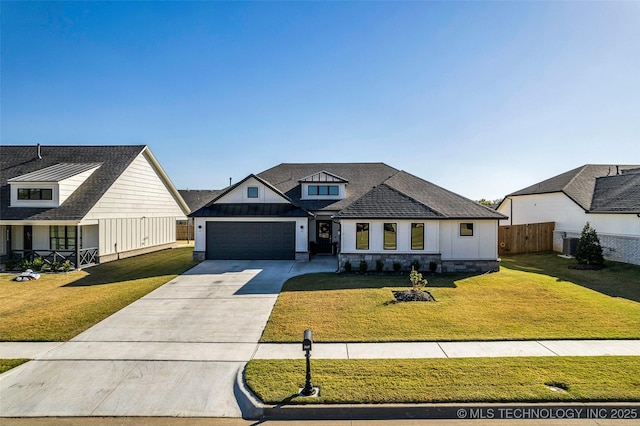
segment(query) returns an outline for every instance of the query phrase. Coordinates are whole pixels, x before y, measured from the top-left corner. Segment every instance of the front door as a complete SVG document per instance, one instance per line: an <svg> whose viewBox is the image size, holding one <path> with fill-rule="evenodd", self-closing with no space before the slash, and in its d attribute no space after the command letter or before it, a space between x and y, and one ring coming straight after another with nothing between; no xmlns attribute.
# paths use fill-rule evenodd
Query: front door
<svg viewBox="0 0 640 426"><path fill-rule="evenodd" d="M23 248L25 251L30 250L28 251L32 250L32 241L33 233L32 226L24 226L23 229Z"/></svg>
<svg viewBox="0 0 640 426"><path fill-rule="evenodd" d="M316 220L316 249L318 254L332 254L332 220Z"/></svg>

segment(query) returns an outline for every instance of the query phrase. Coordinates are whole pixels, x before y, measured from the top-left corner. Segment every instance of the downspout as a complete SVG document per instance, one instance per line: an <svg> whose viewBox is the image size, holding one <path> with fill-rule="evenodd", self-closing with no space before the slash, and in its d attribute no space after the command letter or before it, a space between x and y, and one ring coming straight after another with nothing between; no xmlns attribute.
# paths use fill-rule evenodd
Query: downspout
<svg viewBox="0 0 640 426"><path fill-rule="evenodd" d="M513 225L513 198L509 197L508 196L510 203L510 217L509 215L510 221L510 225Z"/></svg>

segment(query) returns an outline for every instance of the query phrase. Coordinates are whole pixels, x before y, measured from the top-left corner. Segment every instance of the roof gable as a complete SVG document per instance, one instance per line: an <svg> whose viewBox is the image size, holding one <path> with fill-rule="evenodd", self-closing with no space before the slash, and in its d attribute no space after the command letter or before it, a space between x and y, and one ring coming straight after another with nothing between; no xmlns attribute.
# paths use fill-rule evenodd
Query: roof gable
<svg viewBox="0 0 640 426"><path fill-rule="evenodd" d="M299 180L299 182L303 183L320 182L343 183L348 183L348 180L336 175L323 170L323 171L314 174L306 177Z"/></svg>

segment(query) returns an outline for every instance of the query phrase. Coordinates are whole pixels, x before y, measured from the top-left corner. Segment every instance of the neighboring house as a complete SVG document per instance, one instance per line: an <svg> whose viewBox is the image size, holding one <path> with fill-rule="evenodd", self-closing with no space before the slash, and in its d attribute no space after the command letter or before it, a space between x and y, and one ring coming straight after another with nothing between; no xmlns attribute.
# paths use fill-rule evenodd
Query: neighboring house
<svg viewBox="0 0 640 426"><path fill-rule="evenodd" d="M68 259L75 265L85 266L175 246L176 220L185 219L189 209L147 146L38 146L0 146L0 231L4 238L0 246L0 256L17 258L40 256L51 260Z"/></svg>
<svg viewBox="0 0 640 426"><path fill-rule="evenodd" d="M545 222L555 222L553 241L554 251L562 252L567 238L579 238L584 226L588 221L598 234L603 250L605 258L626 263L640 264L640 165L585 165L507 195L497 210L510 218L500 225L514 225Z"/></svg>
<svg viewBox="0 0 640 426"><path fill-rule="evenodd" d="M507 217L492 210L410 174L381 163L312 163L308 164L281 164L256 175L251 175L221 192L210 202L190 215L195 218L195 243L194 258L199 259L287 259L308 260L312 254L337 254L340 270L348 260L356 271L363 259L370 269L375 269L376 260L382 260L385 270L392 270L394 262L399 262L405 270L417 259L425 270L431 261L435 261L441 271L494 271L498 269L497 244L498 221Z"/></svg>

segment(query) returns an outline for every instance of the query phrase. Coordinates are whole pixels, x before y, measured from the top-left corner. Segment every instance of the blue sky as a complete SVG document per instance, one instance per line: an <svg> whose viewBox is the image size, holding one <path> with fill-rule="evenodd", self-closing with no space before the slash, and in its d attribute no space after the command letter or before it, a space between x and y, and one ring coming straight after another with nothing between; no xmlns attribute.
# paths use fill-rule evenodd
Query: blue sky
<svg viewBox="0 0 640 426"><path fill-rule="evenodd" d="M640 164L640 2L89 2L1 2L1 140L4 145L148 144L178 189L217 189L283 162L385 162L472 199L494 199L586 163Z"/></svg>

